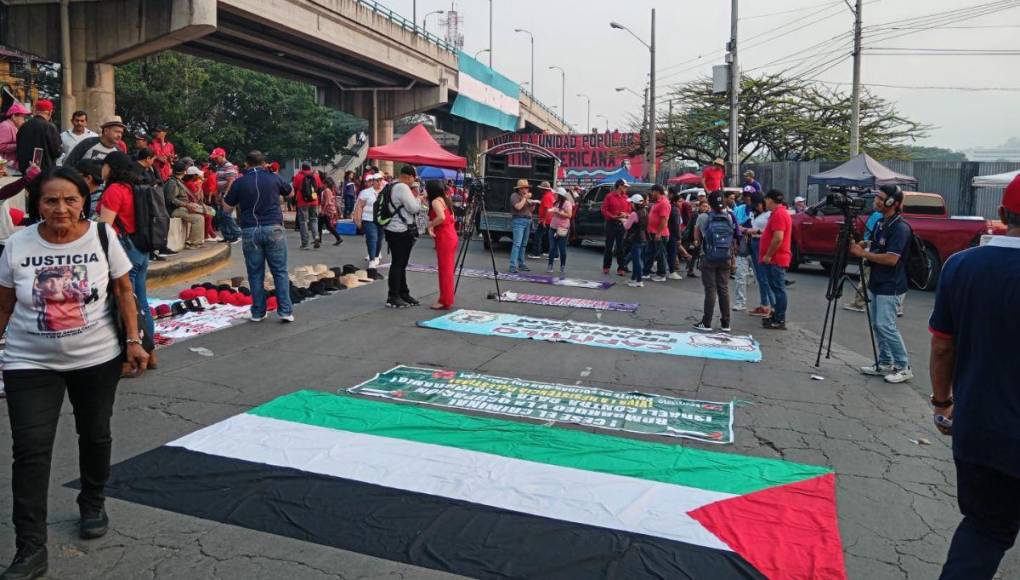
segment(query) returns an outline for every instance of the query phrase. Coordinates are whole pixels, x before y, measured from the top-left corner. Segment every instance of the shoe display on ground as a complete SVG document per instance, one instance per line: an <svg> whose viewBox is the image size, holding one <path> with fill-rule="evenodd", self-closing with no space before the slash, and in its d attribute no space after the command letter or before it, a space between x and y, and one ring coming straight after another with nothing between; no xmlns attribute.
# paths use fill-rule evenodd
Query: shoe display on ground
<svg viewBox="0 0 1020 580"><path fill-rule="evenodd" d="M79 534L82 539L96 539L102 537L107 533L109 525L109 519L105 509L102 508L97 511L89 511L83 510L79 524Z"/></svg>
<svg viewBox="0 0 1020 580"><path fill-rule="evenodd" d="M897 370L890 364L880 364L876 365L871 365L858 368L862 374L873 376L885 376L891 374Z"/></svg>
<svg viewBox="0 0 1020 580"><path fill-rule="evenodd" d="M7 580L32 580L44 576L48 569L48 553L45 546L33 546L27 545L19 548L9 567L0 575L0 579Z"/></svg>
<svg viewBox="0 0 1020 580"><path fill-rule="evenodd" d="M914 376L910 367L902 369L898 369L884 377L884 380L889 383L897 384L910 381Z"/></svg>

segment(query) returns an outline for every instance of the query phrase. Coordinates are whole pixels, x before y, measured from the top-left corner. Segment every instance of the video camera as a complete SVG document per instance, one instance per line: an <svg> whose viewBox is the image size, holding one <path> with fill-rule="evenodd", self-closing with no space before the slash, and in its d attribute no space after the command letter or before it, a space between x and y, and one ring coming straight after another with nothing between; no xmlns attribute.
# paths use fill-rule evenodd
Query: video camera
<svg viewBox="0 0 1020 580"><path fill-rule="evenodd" d="M844 214L853 216L861 213L868 208L868 200L861 197L861 192L855 189L842 187L830 188L829 192L826 196L826 204L839 208Z"/></svg>
<svg viewBox="0 0 1020 580"><path fill-rule="evenodd" d="M489 191L489 187L482 178L473 178L468 185L468 190L472 199L476 199L476 196L483 195Z"/></svg>

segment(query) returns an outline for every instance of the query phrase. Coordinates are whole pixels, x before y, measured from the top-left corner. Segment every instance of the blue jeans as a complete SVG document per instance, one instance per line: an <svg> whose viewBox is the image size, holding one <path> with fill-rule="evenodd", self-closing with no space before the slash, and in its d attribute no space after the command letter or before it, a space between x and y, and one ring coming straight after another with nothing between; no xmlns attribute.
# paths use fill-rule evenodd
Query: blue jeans
<svg viewBox="0 0 1020 580"><path fill-rule="evenodd" d="M265 269L267 262L274 281L278 305L277 314L281 316L293 314L293 307L289 290L289 282L287 268L287 254L286 235L283 225L272 225L267 226L244 228L242 232L242 246L249 282L251 286L253 303L251 307L252 317L263 317L267 311L267 298L264 286Z"/></svg>
<svg viewBox="0 0 1020 580"><path fill-rule="evenodd" d="M1016 492L1020 483L1020 479L992 468L956 459L958 505L964 517L953 537L940 580L955 580L992 579L1005 552L1013 546L1020 529L1020 501Z"/></svg>
<svg viewBox="0 0 1020 580"><path fill-rule="evenodd" d="M514 217L511 222L513 244L510 256L510 269L514 270L524 265L525 257L525 249L527 246L530 234L531 224L531 219L528 217Z"/></svg>
<svg viewBox="0 0 1020 580"><path fill-rule="evenodd" d="M760 298L760 306L767 307L774 306L775 300L768 282L765 264L760 262L759 257L760 240L756 238L752 238L750 242L751 252L750 260L753 268L759 290Z"/></svg>
<svg viewBox="0 0 1020 580"><path fill-rule="evenodd" d="M218 229L225 241L234 241L241 237L241 230L232 216L226 213L221 209L216 209L217 214L214 219L214 227Z"/></svg>
<svg viewBox="0 0 1020 580"><path fill-rule="evenodd" d="M365 238L369 259L372 260L378 258L381 249L380 236L380 227L373 221L362 221L362 227Z"/></svg>
<svg viewBox="0 0 1020 580"><path fill-rule="evenodd" d="M774 298L773 311L771 318L774 322L784 323L786 320L787 304L787 293L785 285L785 269L774 264L761 264L765 270L767 283Z"/></svg>
<svg viewBox="0 0 1020 580"><path fill-rule="evenodd" d="M144 330L149 338L154 338L155 334L153 320L147 299L147 293L146 289L149 260L148 253L137 249L129 237L119 236L120 241L132 265L129 275L133 291L138 302L138 306L144 314L146 328Z"/></svg>
<svg viewBox="0 0 1020 580"><path fill-rule="evenodd" d="M567 237L557 237L555 229L550 227L548 230L548 243L549 247L548 258L548 266L552 268L557 257L560 259L560 268L562 272L565 267L567 259L566 249L567 245Z"/></svg>
<svg viewBox="0 0 1020 580"><path fill-rule="evenodd" d="M900 296L894 295L877 295L869 291L869 297L871 301L869 305L879 357L878 360L879 364L892 364L899 368L909 368L908 356L904 341L896 325L898 307L900 300Z"/></svg>
<svg viewBox="0 0 1020 580"><path fill-rule="evenodd" d="M657 264L656 271L657 276L665 276L666 272L666 267L665 262L667 254L664 237L657 240L650 240L646 245L643 260L645 270L643 275L647 276L651 274L652 266L653 262Z"/></svg>
<svg viewBox="0 0 1020 580"><path fill-rule="evenodd" d="M631 277L633 281L641 282L644 269L642 260L646 243L634 241L631 245L631 259L630 257L632 273Z"/></svg>

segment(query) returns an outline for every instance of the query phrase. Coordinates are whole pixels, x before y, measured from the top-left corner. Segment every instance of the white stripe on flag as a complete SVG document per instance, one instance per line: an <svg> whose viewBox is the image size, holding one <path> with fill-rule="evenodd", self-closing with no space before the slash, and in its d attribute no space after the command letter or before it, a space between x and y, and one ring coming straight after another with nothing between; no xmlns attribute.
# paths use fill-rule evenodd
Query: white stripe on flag
<svg viewBox="0 0 1020 580"><path fill-rule="evenodd" d="M519 100L461 71L458 77L458 95L486 105L513 116L519 116L520 112Z"/></svg>
<svg viewBox="0 0 1020 580"><path fill-rule="evenodd" d="M444 446L325 428L242 413L167 444L197 452L304 471L408 491L440 496L482 505L581 524L643 534L729 551L725 544L686 513L707 504L734 497L730 494L640 479L545 464Z"/></svg>

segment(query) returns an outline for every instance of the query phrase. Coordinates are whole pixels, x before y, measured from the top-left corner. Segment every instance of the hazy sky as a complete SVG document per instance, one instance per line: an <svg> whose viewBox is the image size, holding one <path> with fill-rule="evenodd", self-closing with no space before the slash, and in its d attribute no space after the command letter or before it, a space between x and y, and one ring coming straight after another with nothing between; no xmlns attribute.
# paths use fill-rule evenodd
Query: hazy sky
<svg viewBox="0 0 1020 580"><path fill-rule="evenodd" d="M513 32L515 28L526 28L535 34L535 81L538 98L549 105L560 105L560 72L547 69L552 64L566 69L566 116L577 129L586 129L586 101L574 95L584 93L591 97L592 125L606 127L598 113L609 118L610 128L623 127L628 114L640 114L641 100L630 93L613 90L621 84L642 92L648 69L648 50L624 31L611 29L607 23L616 19L648 41L651 8L657 8L657 63L660 98L670 85L710 74L712 64L720 64L729 32L730 0L673 1L655 0L494 0L494 69L521 83L531 78L528 35ZM982 0L873 0L864 4L865 48L886 54L864 54L862 73L864 84L984 88L995 87L1020 87L1020 79L1004 73L1017 68L1020 52L1016 36L1020 30L1020 7L927 30L898 30L887 34L914 33L900 38L867 38L870 26L988 3ZM740 7L741 64L744 71L777 60L810 57L807 61L781 62L755 72L780 70L794 64L806 68L850 52L850 39L836 39L852 29L853 16L845 4L831 0L744 0ZM922 144L956 148L1002 144L1007 138L1020 135L1019 92L903 89L875 86L869 90L892 101L909 117L936 127ZM489 46L489 1L461 0L453 3L464 19L465 51L472 54ZM889 48L991 50L1016 50L1013 55L889 55ZM809 76L827 82L850 82L852 73L851 58L828 69ZM451 8L450 0L416 0L419 23L427 11ZM413 0L381 0L383 4L410 17ZM438 16L429 17L429 31L440 33ZM798 54L794 53L831 39L832 43Z"/></svg>

